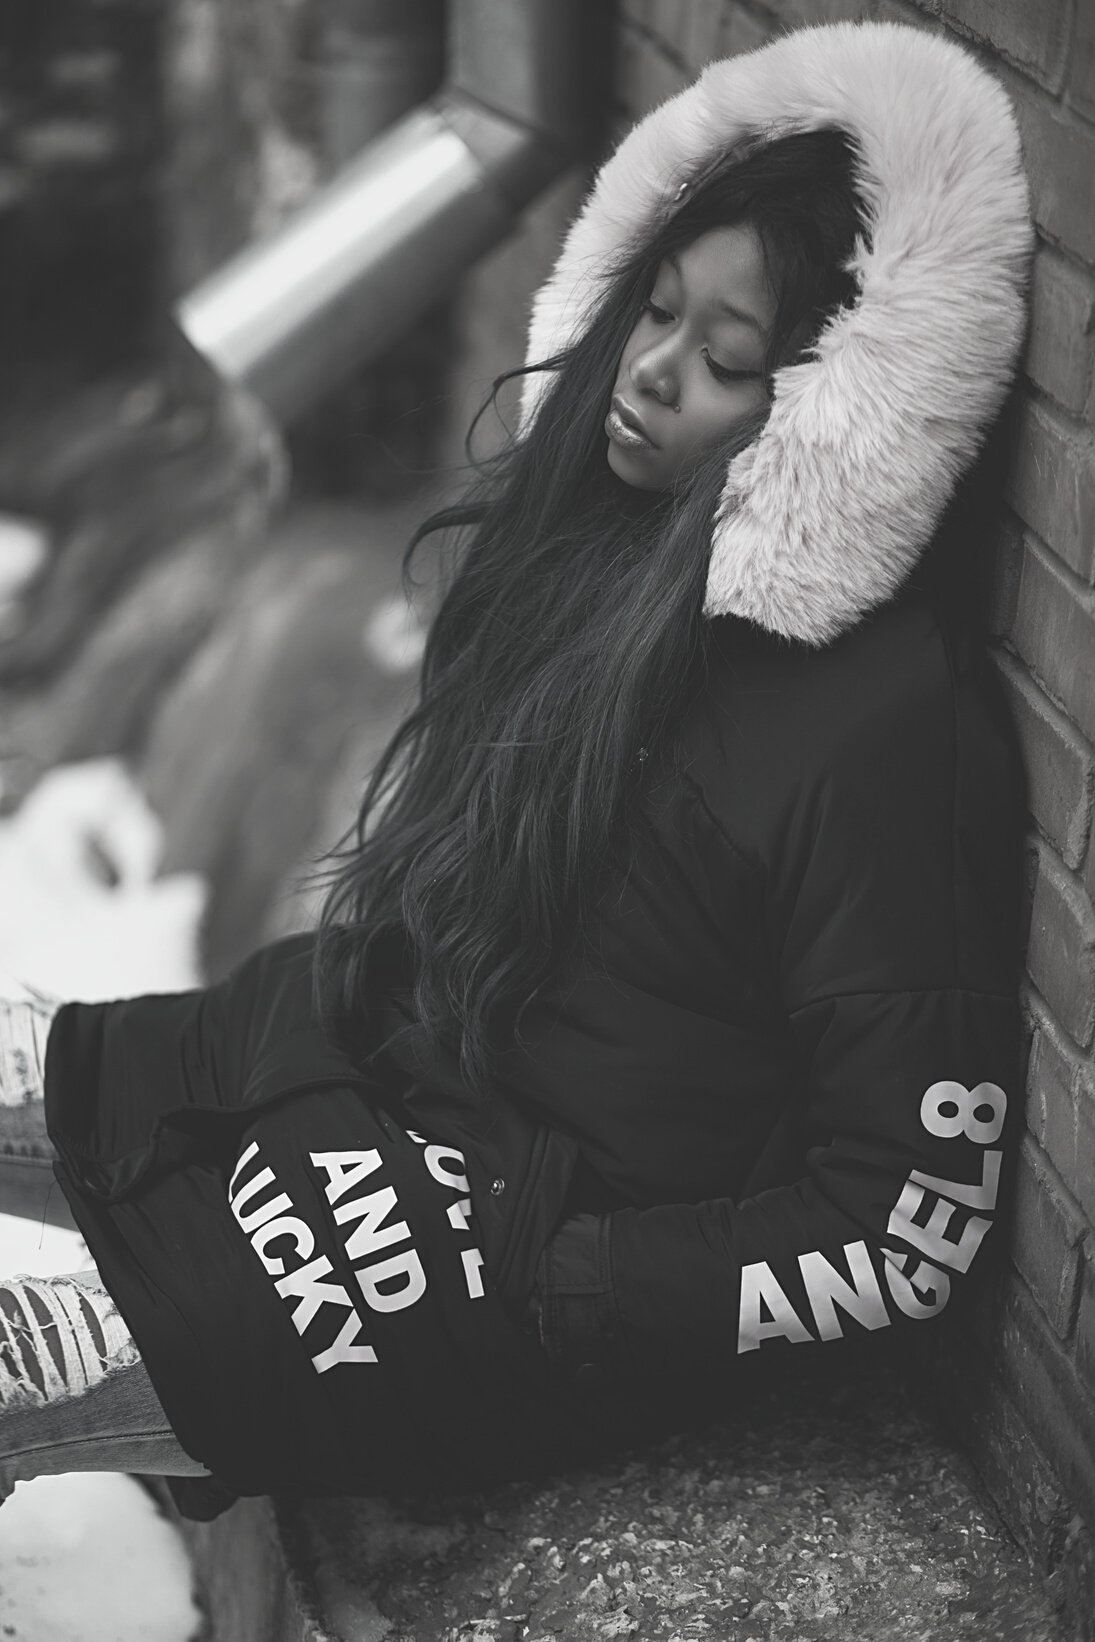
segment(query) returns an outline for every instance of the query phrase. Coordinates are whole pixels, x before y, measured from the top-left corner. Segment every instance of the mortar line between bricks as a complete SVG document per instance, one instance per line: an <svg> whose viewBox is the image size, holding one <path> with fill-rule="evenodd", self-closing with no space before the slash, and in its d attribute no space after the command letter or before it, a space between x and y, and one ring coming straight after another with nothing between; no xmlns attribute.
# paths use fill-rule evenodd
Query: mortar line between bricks
<svg viewBox="0 0 1095 1642"><path fill-rule="evenodd" d="M1065 1048L1069 1051L1075 1065L1074 1077L1069 1089L1070 1098L1078 1098L1077 1088L1079 1073L1091 1057L1086 1047L1075 1040L1053 1010L1045 996L1031 976L1025 966L1019 989L1021 1003L1026 1010L1032 1000L1028 997L1024 998L1024 992L1032 994L1037 1003L1039 1013L1031 1012L1031 1018L1035 1026L1041 1029L1043 1019L1048 1018L1059 1038L1066 1040Z"/></svg>
<svg viewBox="0 0 1095 1642"><path fill-rule="evenodd" d="M1043 111L1055 114L1066 128L1090 135L1095 131L1095 121L1063 101L1061 94L1053 92L1002 51L983 38L963 33L958 25L939 13L923 11L913 0L887 0L891 8L899 7L908 15L911 27L929 25L929 31L942 32L976 57L987 71L999 79L1013 101L1017 101L1017 86L1023 87L1041 107ZM1065 249L1055 240L1049 240L1056 248ZM1080 264L1090 270L1090 262Z"/></svg>
<svg viewBox="0 0 1095 1642"><path fill-rule="evenodd" d="M1023 518L1012 504L1005 503L1018 521L1022 538L1030 538L1036 550L1034 556L1047 563L1046 567L1063 581L1080 609L1089 617L1095 616L1095 586L1083 579L1053 548L1038 531Z"/></svg>
<svg viewBox="0 0 1095 1642"><path fill-rule="evenodd" d="M1092 1394L1077 1365L1074 1352L1075 1330L1070 1342L1061 1341L1036 1292L1012 1260L1009 1264L1010 1273L1017 1282L1017 1291L1030 1307L1036 1328L1042 1331L1045 1338L1038 1343L1050 1347L1043 1360L1058 1362L1064 1370L1069 1391L1076 1393L1076 1401L1082 1408L1093 1403ZM1059 1475L1056 1466L1050 1465L1054 1475Z"/></svg>
<svg viewBox="0 0 1095 1642"><path fill-rule="evenodd" d="M1067 431L1078 436L1078 442L1091 445L1095 442L1092 437L1093 430L1083 414L1069 411L1053 398L1050 391L1027 377L1028 386L1024 396L1027 404L1035 405L1039 409L1047 411L1051 416L1069 424ZM1083 335L1091 335L1090 328Z"/></svg>

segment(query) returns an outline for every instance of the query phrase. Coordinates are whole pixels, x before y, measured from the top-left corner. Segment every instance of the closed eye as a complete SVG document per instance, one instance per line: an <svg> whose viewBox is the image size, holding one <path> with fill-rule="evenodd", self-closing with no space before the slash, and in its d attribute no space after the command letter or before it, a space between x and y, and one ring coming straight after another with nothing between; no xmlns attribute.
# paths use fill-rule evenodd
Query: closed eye
<svg viewBox="0 0 1095 1642"><path fill-rule="evenodd" d="M720 366L710 355L705 347L701 352L707 366L713 377L719 382L726 383L757 378L761 374L756 371L742 371ZM672 322L675 316L671 313L648 299L642 303L642 308L657 325L664 325Z"/></svg>
<svg viewBox="0 0 1095 1642"><path fill-rule="evenodd" d="M753 371L735 370L718 365L711 357L706 347L702 352L705 361L714 378L721 382L728 382L756 378L760 373Z"/></svg>

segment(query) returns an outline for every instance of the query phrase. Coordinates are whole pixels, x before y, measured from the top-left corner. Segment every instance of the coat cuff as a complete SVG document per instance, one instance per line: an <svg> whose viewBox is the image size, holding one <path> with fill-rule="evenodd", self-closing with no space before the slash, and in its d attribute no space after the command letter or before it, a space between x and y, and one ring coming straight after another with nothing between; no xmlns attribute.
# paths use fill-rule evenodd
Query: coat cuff
<svg viewBox="0 0 1095 1642"><path fill-rule="evenodd" d="M526 1327L536 1333L552 1367L563 1377L581 1385L597 1386L626 1375L631 1365L612 1279L611 1256L611 1215L580 1213L565 1221L543 1249L537 1268L535 1285L525 1317Z"/></svg>

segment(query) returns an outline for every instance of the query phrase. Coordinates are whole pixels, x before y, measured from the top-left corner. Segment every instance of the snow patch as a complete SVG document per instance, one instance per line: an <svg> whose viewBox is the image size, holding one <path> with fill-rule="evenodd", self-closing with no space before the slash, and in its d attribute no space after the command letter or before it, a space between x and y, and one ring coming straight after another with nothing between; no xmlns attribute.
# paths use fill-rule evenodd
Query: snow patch
<svg viewBox="0 0 1095 1642"><path fill-rule="evenodd" d="M86 1473L19 1483L0 1511L0 1630L4 1635L39 1642L166 1642L188 1642L200 1629L202 1617L193 1600L187 1553L176 1531L160 1514L148 1494L128 1476Z"/></svg>
<svg viewBox="0 0 1095 1642"><path fill-rule="evenodd" d="M421 664L427 637L427 628L408 601L403 596L395 595L379 601L363 627L362 642L366 653L383 672L394 675L413 670Z"/></svg>
<svg viewBox="0 0 1095 1642"><path fill-rule="evenodd" d="M112 758L58 766L45 774L13 815L0 823L0 994L14 996L8 988L24 980L67 1001L99 1001L148 993L186 990L202 985L198 938L209 886L199 874L179 873L155 877L163 848L163 827L123 764Z"/></svg>

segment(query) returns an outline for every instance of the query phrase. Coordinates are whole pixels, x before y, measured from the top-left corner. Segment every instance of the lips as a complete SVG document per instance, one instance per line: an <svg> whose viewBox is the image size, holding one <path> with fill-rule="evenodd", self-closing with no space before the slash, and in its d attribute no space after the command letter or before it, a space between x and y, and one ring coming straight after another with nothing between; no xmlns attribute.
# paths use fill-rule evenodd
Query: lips
<svg viewBox="0 0 1095 1642"><path fill-rule="evenodd" d="M613 399L612 405L624 423L630 426L653 445L655 443L640 416L617 394Z"/></svg>
<svg viewBox="0 0 1095 1642"><path fill-rule="evenodd" d="M640 418L619 395L612 398L611 408L605 423L606 433L617 443L629 448L657 449L656 443L650 436Z"/></svg>

